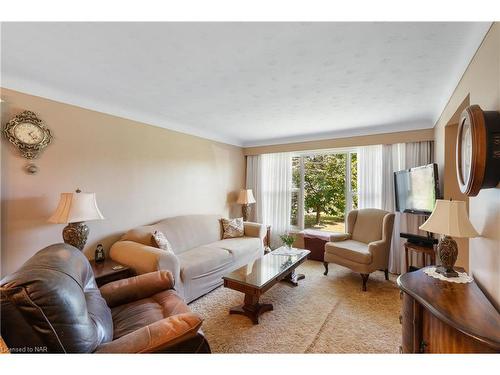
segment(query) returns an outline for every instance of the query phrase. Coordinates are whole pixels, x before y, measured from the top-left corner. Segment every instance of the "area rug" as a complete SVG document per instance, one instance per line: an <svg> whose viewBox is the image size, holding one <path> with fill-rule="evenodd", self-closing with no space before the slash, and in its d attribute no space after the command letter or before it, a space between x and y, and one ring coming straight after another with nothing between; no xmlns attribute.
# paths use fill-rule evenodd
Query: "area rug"
<svg viewBox="0 0 500 375"><path fill-rule="evenodd" d="M203 330L214 353L397 353L401 342L401 326L399 322L400 304L399 291L392 275L389 282L385 280L383 272L375 272L370 275L367 292L361 292L361 277L345 268L331 264L328 276L323 275L324 268L321 262L306 261L296 271L305 274L306 278L295 287L283 282L274 286L261 297L262 303L273 303L275 309L260 316L258 325L253 325L247 317L238 315L229 315L228 308L242 303L243 294L223 287L217 289L190 304L191 309L204 317Z"/></svg>

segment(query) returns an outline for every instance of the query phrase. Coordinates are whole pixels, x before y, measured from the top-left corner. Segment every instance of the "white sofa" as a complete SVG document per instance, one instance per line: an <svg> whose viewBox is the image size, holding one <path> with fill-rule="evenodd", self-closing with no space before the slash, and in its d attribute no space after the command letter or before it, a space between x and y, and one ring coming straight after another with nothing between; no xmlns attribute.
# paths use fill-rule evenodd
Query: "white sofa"
<svg viewBox="0 0 500 375"><path fill-rule="evenodd" d="M159 270L170 270L174 276L175 287L188 303L221 285L223 281L222 276L264 255L263 239L266 233L266 228L263 224L244 222L244 237L227 239L222 239L221 215L190 215L168 218L151 225L142 226L129 231L117 242L110 248L110 257L115 261L128 266L137 274L141 274ZM173 247L174 254L158 248L153 244L152 235L156 229L163 232Z"/></svg>

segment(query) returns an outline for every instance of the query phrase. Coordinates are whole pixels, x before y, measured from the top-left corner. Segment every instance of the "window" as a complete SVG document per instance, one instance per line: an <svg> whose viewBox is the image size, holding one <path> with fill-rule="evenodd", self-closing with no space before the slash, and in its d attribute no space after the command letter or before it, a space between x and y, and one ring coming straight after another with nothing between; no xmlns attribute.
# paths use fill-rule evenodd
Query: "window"
<svg viewBox="0 0 500 375"><path fill-rule="evenodd" d="M295 227L300 227L301 225L299 222L299 204L302 200L301 195L301 162L302 162L301 158L295 157L292 160L292 173L291 204L291 225Z"/></svg>
<svg viewBox="0 0 500 375"><path fill-rule="evenodd" d="M292 226L301 229L308 228L336 232L345 232L345 218L347 213L354 208L357 208L357 155L355 151L320 153L297 155L292 158L292 206L290 222Z"/></svg>

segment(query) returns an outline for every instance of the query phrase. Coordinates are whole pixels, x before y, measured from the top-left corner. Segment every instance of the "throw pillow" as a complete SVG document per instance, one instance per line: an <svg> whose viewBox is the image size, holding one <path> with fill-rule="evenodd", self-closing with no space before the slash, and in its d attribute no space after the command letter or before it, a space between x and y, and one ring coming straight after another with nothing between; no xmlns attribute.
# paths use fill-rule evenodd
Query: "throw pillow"
<svg viewBox="0 0 500 375"><path fill-rule="evenodd" d="M166 251L171 252L173 253L173 249L172 246L166 237L161 231L155 230L152 236L152 241L157 245L155 246Z"/></svg>
<svg viewBox="0 0 500 375"><path fill-rule="evenodd" d="M222 221L223 227L223 239L232 238L243 237L244 235L244 229L243 218L225 219L223 217Z"/></svg>

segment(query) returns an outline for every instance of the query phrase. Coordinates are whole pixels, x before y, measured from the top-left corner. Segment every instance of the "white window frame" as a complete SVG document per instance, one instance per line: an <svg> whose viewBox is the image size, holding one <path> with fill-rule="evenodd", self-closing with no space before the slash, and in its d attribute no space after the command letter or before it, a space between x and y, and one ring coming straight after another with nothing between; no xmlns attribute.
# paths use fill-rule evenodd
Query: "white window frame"
<svg viewBox="0 0 500 375"><path fill-rule="evenodd" d="M297 225L290 224L293 229L304 229L304 188L303 190L304 184L304 162L303 157L300 157L299 162L300 179L299 183L299 187L292 186L291 189L292 195L295 193L299 193L297 198L298 202L297 217ZM292 157L296 157L298 155L292 155ZM290 220L291 222L291 217Z"/></svg>
<svg viewBox="0 0 500 375"><path fill-rule="evenodd" d="M355 149L348 151L348 156L346 159L346 205L345 220L347 220L347 215L353 208L354 196L358 194L358 190L354 191L352 188L352 179L351 170L350 166L352 165L352 155L359 152Z"/></svg>
<svg viewBox="0 0 500 375"><path fill-rule="evenodd" d="M323 150L299 152L292 154L292 157L299 157L300 183L299 187L291 187L292 193L298 191L298 200L297 221L298 225L291 225L291 228L295 230L304 230L304 200L305 196L304 189L304 180L305 176L304 163L304 158L308 156L313 156L323 154L347 154L345 167L346 169L346 178L344 182L346 199L345 218L345 222L347 219L347 214L353 209L353 198L358 192L352 190L351 175L351 170L350 166L352 161L352 154L359 151L355 148L347 148L345 149L339 149ZM344 225L347 225L346 221Z"/></svg>

